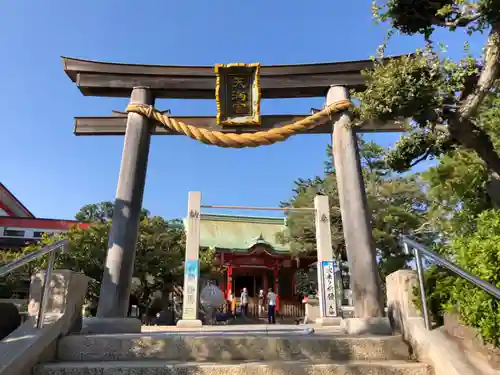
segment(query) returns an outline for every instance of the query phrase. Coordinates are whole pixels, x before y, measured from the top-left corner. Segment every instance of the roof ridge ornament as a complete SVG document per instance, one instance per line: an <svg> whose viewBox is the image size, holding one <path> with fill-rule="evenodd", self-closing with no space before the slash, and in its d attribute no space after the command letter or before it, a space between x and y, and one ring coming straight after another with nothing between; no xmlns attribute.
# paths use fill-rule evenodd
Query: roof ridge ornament
<svg viewBox="0 0 500 375"><path fill-rule="evenodd" d="M254 246L258 244L264 244L268 245L272 247L265 239L262 233L260 233L260 235L251 239L246 241L246 242L249 246L248 247L249 249Z"/></svg>

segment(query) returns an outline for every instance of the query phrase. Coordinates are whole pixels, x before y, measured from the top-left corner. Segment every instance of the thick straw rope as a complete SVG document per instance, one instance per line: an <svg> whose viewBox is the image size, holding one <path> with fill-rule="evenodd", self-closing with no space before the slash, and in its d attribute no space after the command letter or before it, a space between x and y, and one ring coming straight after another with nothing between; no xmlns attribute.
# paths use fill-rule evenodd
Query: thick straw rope
<svg viewBox="0 0 500 375"><path fill-rule="evenodd" d="M350 108L352 104L349 100L341 100L327 106L322 110L303 119L281 127L253 133L225 133L218 131L214 131L185 124L160 112L150 105L138 104L130 104L126 109L126 113L138 113L162 124L167 128L178 133L182 134L206 144L229 148L234 148L257 147L263 145L269 145L283 141L294 135L307 131L323 124L331 120L331 115Z"/></svg>

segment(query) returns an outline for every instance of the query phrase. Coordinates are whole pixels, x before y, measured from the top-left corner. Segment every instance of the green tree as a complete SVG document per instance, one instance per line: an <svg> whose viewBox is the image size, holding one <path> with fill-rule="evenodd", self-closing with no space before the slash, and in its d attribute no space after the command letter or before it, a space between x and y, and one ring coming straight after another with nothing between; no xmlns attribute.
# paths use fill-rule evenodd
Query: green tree
<svg viewBox="0 0 500 375"><path fill-rule="evenodd" d="M426 219L427 201L416 176L391 176L384 162L384 149L373 142L366 142L360 138L359 147L366 187L367 199L371 217L373 240L377 253L382 277L406 265L408 257L403 251L398 241L398 236L420 228ZM281 205L288 207L312 207L314 196L319 192L329 197L331 221L332 241L335 257L345 264L347 259L343 233L335 171L331 162L331 147L327 146L327 152L328 158L325 164L325 176L306 180L302 179L296 180L292 197ZM288 243L294 253L311 252L316 251L316 244L314 218L310 213L296 212L290 212L287 216L287 230L278 237L279 242Z"/></svg>
<svg viewBox="0 0 500 375"><path fill-rule="evenodd" d="M12 298L13 295L20 293L22 294L29 289L30 277L43 265L43 261L34 261L0 278L0 298ZM33 251L31 247L27 247L16 251L0 251L0 266L4 265L21 258Z"/></svg>
<svg viewBox="0 0 500 375"><path fill-rule="evenodd" d="M363 170L368 206L371 216L372 234L382 278L393 272L406 266L409 257L403 250L399 241L400 235L409 233L420 229L426 221L426 215L428 206L426 197L422 189L419 176L415 175L398 176L391 173L384 160L386 150L374 142L366 142L360 138L359 144L361 163Z"/></svg>
<svg viewBox="0 0 500 375"><path fill-rule="evenodd" d="M330 218L332 238L332 245L334 254L337 258L346 260L345 255L345 244L342 229L337 186L334 173L331 173L323 178L319 177L305 180L300 179L294 182L293 197L289 200L281 203L282 207L298 208L303 207L312 207L315 195L319 192L329 197L330 211ZM287 213L287 229L284 233L279 233L277 238L281 243L289 245L292 253L295 255L314 252L316 251L316 235L314 221L314 216L312 212L306 212L295 211Z"/></svg>
<svg viewBox="0 0 500 375"><path fill-rule="evenodd" d="M499 183L495 180L491 181L488 168L475 152L468 151L462 147L457 147L439 158L439 164L431 168L423 174L423 178L428 187L427 194L430 200L430 219L437 231L441 232L445 237L451 239L456 234L462 234L473 231L477 217L481 212L494 207L500 207L499 202L495 200L495 194L491 194L491 191L500 190ZM496 150L500 150L500 95L496 93L488 96L477 117L478 123L484 128L488 130Z"/></svg>
<svg viewBox="0 0 500 375"><path fill-rule="evenodd" d="M402 137L394 151L388 154L388 162L393 169L399 171L407 170L416 163L429 157L439 156L457 146L476 153L487 170L489 179L498 180L500 172L500 159L492 132L498 133L500 127L490 128L481 120L481 110L494 97L498 97L498 87L496 83L500 74L500 2L496 0L448 0L444 1L424 0L416 2L401 0L386 0L380 4L374 3L374 16L378 21L391 23L389 37L396 32L408 35L421 34L426 42L425 48L400 59L376 59L375 69L365 72L367 80L367 90L354 95L361 102L358 113L361 120L375 120L388 121L406 119L409 135ZM468 33L489 32L482 58L477 59L467 53L459 62L443 56L442 48L431 40L434 30L439 27L453 31L464 28ZM379 50L381 58L386 43Z"/></svg>
<svg viewBox="0 0 500 375"><path fill-rule="evenodd" d="M474 232L457 236L451 244L450 252L454 254L454 261L468 272L495 286L500 288L500 211L495 209L485 211L477 217ZM463 323L476 328L483 339L487 342L492 343L498 347L500 343L500 314L496 298L484 292L466 280L458 277L452 277L454 283L449 283L449 277L441 281L447 288L440 286L440 290L445 290L449 295L448 300L441 300L447 311L458 313Z"/></svg>
<svg viewBox="0 0 500 375"><path fill-rule="evenodd" d="M114 203L109 201L106 201L98 203L92 204L88 204L82 207L79 211L75 216L76 220L87 222L100 222L109 221L112 219L114 208ZM142 208L140 215L141 219L150 216L150 212L146 209Z"/></svg>
<svg viewBox="0 0 500 375"><path fill-rule="evenodd" d="M500 191L497 180L491 180L491 173L482 159L474 151L470 151L459 145L447 152L439 158L439 163L421 175L426 185L426 192L429 200L428 229L439 234L441 242L432 244L434 250L449 258L467 271L498 286L498 280L490 275L500 268L500 254L495 244L498 240L498 218L500 205L494 192ZM435 320L442 325L442 316L445 311L459 313L462 322L478 329L483 339L498 344L497 323L498 315L492 308L494 301L491 297L479 291L467 282L440 267L432 267L426 271L427 305ZM487 131L496 151L500 150L500 97L496 91L487 95L476 117L476 123ZM420 305L418 287L415 291L415 301Z"/></svg>

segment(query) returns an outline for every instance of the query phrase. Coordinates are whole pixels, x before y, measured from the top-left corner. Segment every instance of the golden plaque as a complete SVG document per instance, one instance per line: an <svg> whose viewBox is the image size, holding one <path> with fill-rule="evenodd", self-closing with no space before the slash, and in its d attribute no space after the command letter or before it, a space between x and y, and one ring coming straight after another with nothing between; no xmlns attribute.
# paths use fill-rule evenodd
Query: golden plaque
<svg viewBox="0 0 500 375"><path fill-rule="evenodd" d="M219 64L215 66L216 80L217 124L223 126L257 126L261 124L260 107L261 94L260 85L260 63L248 64L236 63L234 64Z"/></svg>

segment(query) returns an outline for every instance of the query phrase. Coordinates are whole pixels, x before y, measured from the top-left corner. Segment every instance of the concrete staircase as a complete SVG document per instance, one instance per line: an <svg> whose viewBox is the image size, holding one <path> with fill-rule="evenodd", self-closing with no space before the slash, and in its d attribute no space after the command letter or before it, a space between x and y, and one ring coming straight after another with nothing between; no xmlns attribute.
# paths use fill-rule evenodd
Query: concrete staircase
<svg viewBox="0 0 500 375"><path fill-rule="evenodd" d="M433 375L432 369L429 365L411 360L411 350L402 340L400 336L347 336L338 332L321 331L311 335L301 335L292 333L260 334L238 334L196 332L191 334L181 334L173 332L164 332L133 334L73 335L61 338L58 344L56 362L37 365L34 375L166 375L238 375L242 374L265 375Z"/></svg>

